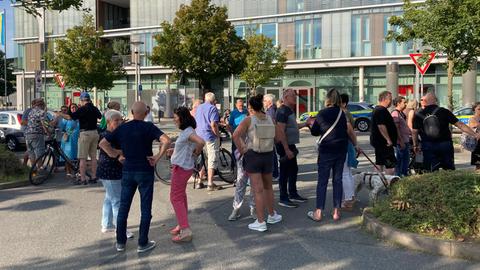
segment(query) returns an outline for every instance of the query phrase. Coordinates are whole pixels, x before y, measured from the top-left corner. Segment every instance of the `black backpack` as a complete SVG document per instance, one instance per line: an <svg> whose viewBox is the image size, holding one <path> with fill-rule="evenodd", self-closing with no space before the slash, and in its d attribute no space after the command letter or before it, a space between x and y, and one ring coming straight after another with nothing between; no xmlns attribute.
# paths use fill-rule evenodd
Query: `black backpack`
<svg viewBox="0 0 480 270"><path fill-rule="evenodd" d="M440 136L440 121L436 114L439 111L440 107L438 107L434 109L434 111L430 114L426 115L423 119L423 130L425 135L434 140L439 138Z"/></svg>

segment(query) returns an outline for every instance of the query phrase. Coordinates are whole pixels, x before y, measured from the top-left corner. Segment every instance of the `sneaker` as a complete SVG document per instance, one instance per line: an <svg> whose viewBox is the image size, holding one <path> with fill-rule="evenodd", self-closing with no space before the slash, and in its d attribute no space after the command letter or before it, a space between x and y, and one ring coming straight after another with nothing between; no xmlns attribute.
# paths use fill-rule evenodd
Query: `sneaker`
<svg viewBox="0 0 480 270"><path fill-rule="evenodd" d="M307 201L308 201L308 199L300 196L301 195L296 194L298 195L292 196L289 197L290 201L294 202L303 203Z"/></svg>
<svg viewBox="0 0 480 270"><path fill-rule="evenodd" d="M134 234L132 232L128 231L126 231L126 235L127 239L129 239L134 238Z"/></svg>
<svg viewBox="0 0 480 270"><path fill-rule="evenodd" d="M117 230L114 228L102 228L101 231L103 233L109 233L114 232Z"/></svg>
<svg viewBox="0 0 480 270"><path fill-rule="evenodd" d="M156 245L155 241L149 241L146 245L142 246L138 246L137 251L139 253L143 253L153 249Z"/></svg>
<svg viewBox="0 0 480 270"><path fill-rule="evenodd" d="M277 183L279 182L279 177L274 177L273 179L272 177L272 182Z"/></svg>
<svg viewBox="0 0 480 270"><path fill-rule="evenodd" d="M267 223L270 224L274 224L279 222L282 221L282 216L280 215L275 211L274 210L274 214L273 216L269 215L268 214Z"/></svg>
<svg viewBox="0 0 480 270"><path fill-rule="evenodd" d="M256 212L256 208L255 207L251 207L250 210L250 215L252 219L256 220L257 218Z"/></svg>
<svg viewBox="0 0 480 270"><path fill-rule="evenodd" d="M125 244L116 243L116 249L118 252L122 252L125 251Z"/></svg>
<svg viewBox="0 0 480 270"><path fill-rule="evenodd" d="M258 219L256 219L255 222L252 223L248 225L248 227L249 229L258 231L263 232L267 230L267 226L265 221L261 223L258 222Z"/></svg>
<svg viewBox="0 0 480 270"><path fill-rule="evenodd" d="M298 207L298 205L294 203L293 203L289 200L282 200L278 202L279 205L287 208L294 208Z"/></svg>
<svg viewBox="0 0 480 270"><path fill-rule="evenodd" d="M229 217L228 218L229 221L233 221L237 220L240 216L239 210L241 209L233 209L233 210Z"/></svg>

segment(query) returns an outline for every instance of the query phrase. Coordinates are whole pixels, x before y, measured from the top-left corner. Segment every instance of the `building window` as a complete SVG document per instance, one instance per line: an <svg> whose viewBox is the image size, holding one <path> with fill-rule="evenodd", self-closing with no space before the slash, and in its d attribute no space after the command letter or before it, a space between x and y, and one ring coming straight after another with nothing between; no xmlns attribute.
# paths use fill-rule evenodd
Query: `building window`
<svg viewBox="0 0 480 270"><path fill-rule="evenodd" d="M244 38L249 33L262 34L271 39L272 39L273 44L276 46L278 42L277 37L277 24L275 23L266 23L264 24L257 24L239 25L235 26L235 30L238 37Z"/></svg>
<svg viewBox="0 0 480 270"><path fill-rule="evenodd" d="M412 42L398 43L394 41L387 41L385 38L383 41L383 51L384 55L388 56L399 55L403 55L408 53L411 48L412 48L413 44ZM384 36L386 36L390 30L392 30L396 32L400 32L401 30L400 28L396 27L390 25L389 22L391 15L387 15L389 16L384 16Z"/></svg>
<svg viewBox="0 0 480 270"><path fill-rule="evenodd" d="M296 12L300 12L304 11L304 0L287 0L287 12L289 13Z"/></svg>
<svg viewBox="0 0 480 270"><path fill-rule="evenodd" d="M314 59L321 58L321 19L314 19L312 20L306 20L296 21L295 26L295 55L296 59Z"/></svg>
<svg viewBox="0 0 480 270"><path fill-rule="evenodd" d="M352 19L352 51L351 56L371 56L371 25L369 16L354 16Z"/></svg>

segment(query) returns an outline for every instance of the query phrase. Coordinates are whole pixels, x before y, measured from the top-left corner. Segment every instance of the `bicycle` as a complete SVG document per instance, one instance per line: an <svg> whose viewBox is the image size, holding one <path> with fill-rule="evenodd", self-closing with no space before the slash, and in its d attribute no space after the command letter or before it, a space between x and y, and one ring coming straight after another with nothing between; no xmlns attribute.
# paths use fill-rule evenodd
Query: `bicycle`
<svg viewBox="0 0 480 270"><path fill-rule="evenodd" d="M42 154L32 166L30 170L29 177L29 181L34 185L39 185L45 182L49 178L52 173L58 162L60 157L64 160L66 164L70 165L72 169L75 176L79 174L79 160L72 160L64 153L59 144L55 139L46 142L46 150L44 154ZM86 174L89 179L91 179L91 175L87 172Z"/></svg>
<svg viewBox="0 0 480 270"><path fill-rule="evenodd" d="M215 171L215 175L216 175L223 181L230 184L234 184L236 181L236 165L235 160L232 154L226 149L222 147L222 140L220 137L220 145L218 161L218 166ZM167 185L171 185L171 171L172 165L169 157L165 155L155 165L155 174L158 179L163 183ZM208 174L206 163L205 153L203 151L197 158L195 165L193 174L194 176L194 183L193 187L195 190L197 181L200 177L200 172L203 167Z"/></svg>

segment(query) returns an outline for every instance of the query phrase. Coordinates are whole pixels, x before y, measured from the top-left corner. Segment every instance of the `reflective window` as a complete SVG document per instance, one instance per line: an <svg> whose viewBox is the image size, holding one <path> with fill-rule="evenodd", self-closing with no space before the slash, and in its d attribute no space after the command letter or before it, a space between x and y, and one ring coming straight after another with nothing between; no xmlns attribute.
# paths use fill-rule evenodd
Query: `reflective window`
<svg viewBox="0 0 480 270"><path fill-rule="evenodd" d="M9 124L9 115L7 114L0 114L0 124L5 125Z"/></svg>
<svg viewBox="0 0 480 270"><path fill-rule="evenodd" d="M314 59L321 58L321 33L321 19L316 19L312 20L304 20L296 21L295 26L295 59Z"/></svg>
<svg viewBox="0 0 480 270"><path fill-rule="evenodd" d="M371 41L370 36L371 28L370 19L369 15L359 15L361 16L355 15L357 16L352 16L351 42L351 56L371 56Z"/></svg>
<svg viewBox="0 0 480 270"><path fill-rule="evenodd" d="M248 33L262 34L271 39L272 39L274 45L277 45L277 24L275 23L267 23L265 24L254 24L240 25L236 25L235 28L237 36L244 38Z"/></svg>

